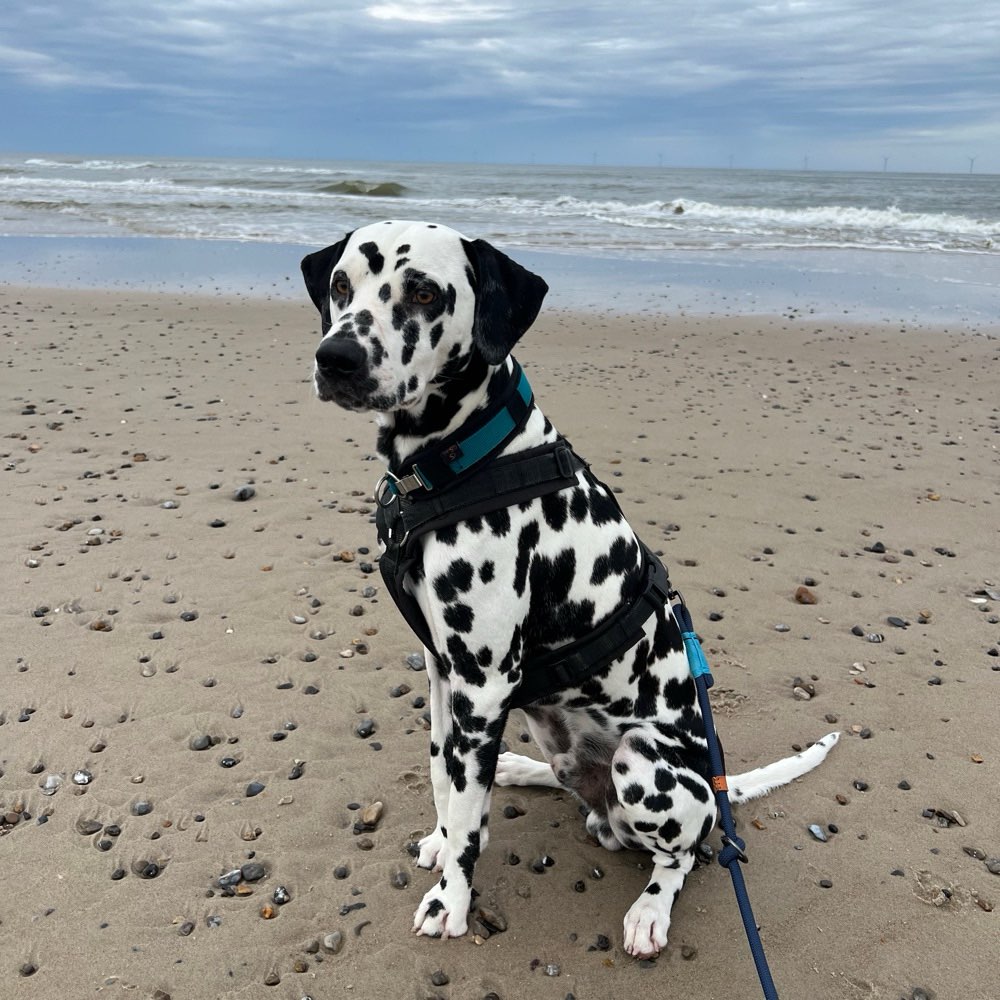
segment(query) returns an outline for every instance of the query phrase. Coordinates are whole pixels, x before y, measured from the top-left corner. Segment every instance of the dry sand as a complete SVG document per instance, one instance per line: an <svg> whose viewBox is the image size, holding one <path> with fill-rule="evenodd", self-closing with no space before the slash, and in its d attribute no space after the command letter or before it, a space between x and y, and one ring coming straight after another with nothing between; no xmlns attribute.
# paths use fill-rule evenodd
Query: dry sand
<svg viewBox="0 0 1000 1000"><path fill-rule="evenodd" d="M655 962L636 963L621 951L621 916L646 882L642 854L607 854L588 840L570 796L535 790L497 790L491 843L476 873L480 898L507 920L489 939L432 941L410 935L413 908L435 877L414 867L406 845L432 827L422 675L405 662L416 646L370 567L376 554L369 496L378 472L369 420L314 401L307 376L317 323L310 304L8 288L1 290L4 562L0 675L0 997L377 998L747 998L760 995L727 873L715 864L695 870L675 910L669 949ZM835 728L846 736L819 771L738 812L751 859L746 875L779 993L786 998L998 998L1000 876L987 868L1000 854L998 667L1000 588L1000 340L988 331L854 328L797 314L770 319L578 316L547 313L517 351L544 410L613 486L645 539L662 551L694 614L715 671L719 724L733 772L773 760ZM252 859L267 869L248 896L223 897L215 880ZM385 809L374 831L356 832L359 809L379 800ZM796 604L794 592L808 580L818 604ZM810 701L792 695L796 675L816 690ZM320 942L338 930L344 943L335 955ZM530 863L545 854L556 863L538 875ZM514 717L507 738L516 747L523 725ZM292 897L284 906L270 902L278 885ZM248 483L256 495L238 502L233 491ZM819 843L808 825L837 830Z"/></svg>

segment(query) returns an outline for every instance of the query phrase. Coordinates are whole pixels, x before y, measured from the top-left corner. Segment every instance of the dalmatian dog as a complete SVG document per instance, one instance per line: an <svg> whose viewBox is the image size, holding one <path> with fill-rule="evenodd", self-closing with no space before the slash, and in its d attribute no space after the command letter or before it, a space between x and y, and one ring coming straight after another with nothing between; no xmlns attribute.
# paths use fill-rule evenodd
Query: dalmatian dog
<svg viewBox="0 0 1000 1000"><path fill-rule="evenodd" d="M511 703L540 653L578 639L635 596L640 584L641 546L610 492L584 465L567 488L425 533L404 585L419 606L432 640L427 650L431 725L430 761L437 826L419 842L418 866L442 873L416 909L414 932L435 937L457 937L466 933L475 864L486 844L493 784L546 786L572 791L587 808L586 829L604 848L648 850L654 863L649 883L624 918L624 948L635 957L653 957L666 946L672 905L717 817L702 719L677 622L667 600L650 614L635 645L576 686L538 699L524 708L528 729L545 760L499 751ZM395 476L403 476L413 456L454 433L486 408L514 375L511 348L533 323L547 289L545 282L482 240L469 240L445 226L393 220L360 228L333 245L304 257L302 268L308 292L322 317L322 338L315 356L315 394L350 411L371 412L377 424L377 451ZM740 802L787 783L821 763L839 736L833 732L794 757L728 779L731 801ZM501 458L554 442L559 434L533 401L521 425L499 454Z"/></svg>

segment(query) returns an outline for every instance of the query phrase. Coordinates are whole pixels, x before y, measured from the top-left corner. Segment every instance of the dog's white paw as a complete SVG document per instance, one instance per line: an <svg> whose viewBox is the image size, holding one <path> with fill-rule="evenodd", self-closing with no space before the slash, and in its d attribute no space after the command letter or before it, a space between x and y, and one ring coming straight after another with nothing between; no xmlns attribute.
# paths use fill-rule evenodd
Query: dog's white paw
<svg viewBox="0 0 1000 1000"><path fill-rule="evenodd" d="M644 893L631 907L624 918L624 947L627 952L637 958L652 958L659 954L662 949L666 947L670 922L670 908L663 905L659 900Z"/></svg>
<svg viewBox="0 0 1000 1000"><path fill-rule="evenodd" d="M512 752L502 752L498 757L495 779L495 784L502 786L535 786L558 787L558 783L549 764Z"/></svg>
<svg viewBox="0 0 1000 1000"><path fill-rule="evenodd" d="M436 827L434 831L420 840L418 844L419 850L417 860L417 866L430 870L443 870L447 848L447 841L440 828Z"/></svg>
<svg viewBox="0 0 1000 1000"><path fill-rule="evenodd" d="M415 914L413 929L416 934L434 937L459 937L467 933L467 920L471 899L471 892L465 887L454 888L450 885L444 886L440 882L426 893Z"/></svg>

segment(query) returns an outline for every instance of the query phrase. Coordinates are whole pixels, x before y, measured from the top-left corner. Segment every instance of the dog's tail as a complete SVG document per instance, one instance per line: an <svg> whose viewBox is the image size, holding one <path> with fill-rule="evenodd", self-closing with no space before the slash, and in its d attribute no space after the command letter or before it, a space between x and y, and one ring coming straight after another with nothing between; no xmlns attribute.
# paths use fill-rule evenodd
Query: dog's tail
<svg viewBox="0 0 1000 1000"><path fill-rule="evenodd" d="M805 750L795 755L739 775L727 775L730 801L739 803L765 795L774 789L790 782L818 766L826 757L830 750L839 741L840 732L832 732L816 742Z"/></svg>

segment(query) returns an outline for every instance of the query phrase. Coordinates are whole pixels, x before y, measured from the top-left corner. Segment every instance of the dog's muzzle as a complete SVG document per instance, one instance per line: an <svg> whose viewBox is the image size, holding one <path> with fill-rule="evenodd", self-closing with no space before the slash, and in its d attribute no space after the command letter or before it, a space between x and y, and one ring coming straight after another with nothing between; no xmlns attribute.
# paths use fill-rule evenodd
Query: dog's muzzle
<svg viewBox="0 0 1000 1000"><path fill-rule="evenodd" d="M332 401L347 409L362 411L381 408L377 380L372 377L368 363L368 354L364 347L352 338L335 336L326 338L320 345L315 356L315 385L317 396L324 401Z"/></svg>

